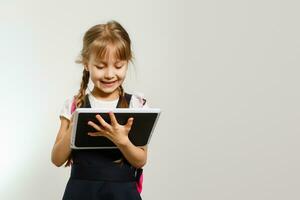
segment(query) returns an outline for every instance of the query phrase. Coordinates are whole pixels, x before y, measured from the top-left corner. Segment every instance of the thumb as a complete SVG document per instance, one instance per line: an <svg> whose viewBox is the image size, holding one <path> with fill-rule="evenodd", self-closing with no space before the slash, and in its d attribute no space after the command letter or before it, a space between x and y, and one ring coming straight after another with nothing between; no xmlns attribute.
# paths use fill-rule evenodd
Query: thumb
<svg viewBox="0 0 300 200"><path fill-rule="evenodd" d="M125 125L128 130L130 130L132 126L134 118L130 117L132 118L129 118L126 125Z"/></svg>
<svg viewBox="0 0 300 200"><path fill-rule="evenodd" d="M71 116L70 120L70 124L73 124L74 114L74 112Z"/></svg>

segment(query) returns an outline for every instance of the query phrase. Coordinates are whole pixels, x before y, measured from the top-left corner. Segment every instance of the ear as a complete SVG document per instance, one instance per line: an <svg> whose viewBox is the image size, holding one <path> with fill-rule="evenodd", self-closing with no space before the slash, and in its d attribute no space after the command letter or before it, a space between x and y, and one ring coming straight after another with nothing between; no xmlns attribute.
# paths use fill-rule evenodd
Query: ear
<svg viewBox="0 0 300 200"><path fill-rule="evenodd" d="M85 63L84 68L86 71L89 71L88 67Z"/></svg>

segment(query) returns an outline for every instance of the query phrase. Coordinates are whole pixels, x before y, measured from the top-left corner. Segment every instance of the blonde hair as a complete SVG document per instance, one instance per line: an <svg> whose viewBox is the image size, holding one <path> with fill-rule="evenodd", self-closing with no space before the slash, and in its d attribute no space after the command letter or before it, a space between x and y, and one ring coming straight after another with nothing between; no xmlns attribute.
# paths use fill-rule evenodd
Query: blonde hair
<svg viewBox="0 0 300 200"><path fill-rule="evenodd" d="M107 22L106 24L98 24L93 26L84 34L83 41L83 47L81 51L80 58L75 62L87 66L89 60L91 55L95 55L96 61L104 60L108 53L108 46L112 45L116 48L115 55L117 59L124 60L128 62L133 62L133 54L131 48L131 41L129 36L126 30L116 21L112 20ZM90 76L89 72L84 68L83 72L82 79L78 93L74 96L77 108L86 103L85 102L85 98L86 92L88 85ZM125 93L121 84L119 90L119 94L121 98L120 105L121 108L128 108L129 106L127 102L125 97ZM69 166L72 163L71 154L65 166Z"/></svg>

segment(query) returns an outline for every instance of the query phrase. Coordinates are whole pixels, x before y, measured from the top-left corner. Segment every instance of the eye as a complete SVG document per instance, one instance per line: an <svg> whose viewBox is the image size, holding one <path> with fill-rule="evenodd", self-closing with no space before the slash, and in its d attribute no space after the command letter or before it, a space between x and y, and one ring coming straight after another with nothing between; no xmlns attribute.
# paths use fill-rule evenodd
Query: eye
<svg viewBox="0 0 300 200"><path fill-rule="evenodd" d="M123 67L125 65L116 65L116 68L119 69Z"/></svg>
<svg viewBox="0 0 300 200"><path fill-rule="evenodd" d="M104 66L101 66L95 65L96 68L101 70L102 68L103 70Z"/></svg>
<svg viewBox="0 0 300 200"><path fill-rule="evenodd" d="M124 65L124 63L120 62L118 63L114 66L118 69L122 68Z"/></svg>

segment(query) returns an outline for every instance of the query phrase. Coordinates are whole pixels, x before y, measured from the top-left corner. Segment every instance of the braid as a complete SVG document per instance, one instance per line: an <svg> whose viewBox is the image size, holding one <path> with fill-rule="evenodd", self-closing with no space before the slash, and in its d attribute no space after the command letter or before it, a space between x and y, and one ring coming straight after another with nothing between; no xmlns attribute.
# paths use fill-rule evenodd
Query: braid
<svg viewBox="0 0 300 200"><path fill-rule="evenodd" d="M123 108L128 108L129 106L127 101L126 101L124 89L123 89L122 85L120 85L119 90L119 94L121 98L120 107Z"/></svg>
<svg viewBox="0 0 300 200"><path fill-rule="evenodd" d="M76 101L76 108L78 108L83 104L85 103L85 92L87 88L89 80L89 72L85 70L83 70L83 73L81 85L78 93L75 97ZM70 154L66 163L65 166L66 167L70 166L72 163L72 154Z"/></svg>
<svg viewBox="0 0 300 200"><path fill-rule="evenodd" d="M75 96L76 100L76 108L78 108L83 104L85 103L85 95L86 95L85 93L88 86L89 78L89 71L88 71L84 69L83 72L82 80L78 94Z"/></svg>

